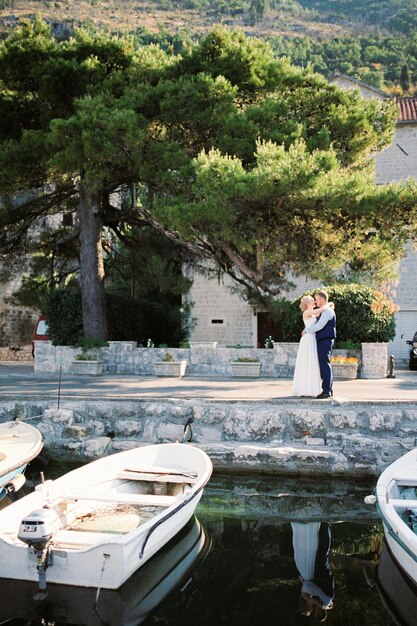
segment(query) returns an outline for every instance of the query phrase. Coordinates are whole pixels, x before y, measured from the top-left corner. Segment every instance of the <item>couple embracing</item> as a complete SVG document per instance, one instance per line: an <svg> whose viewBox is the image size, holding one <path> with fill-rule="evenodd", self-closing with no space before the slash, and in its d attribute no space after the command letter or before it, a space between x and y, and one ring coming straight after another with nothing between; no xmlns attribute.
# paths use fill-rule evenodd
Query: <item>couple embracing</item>
<svg viewBox="0 0 417 626"><path fill-rule="evenodd" d="M333 380L330 358L336 333L336 319L333 303L329 303L327 291L321 290L316 292L315 297L309 296L302 297L300 303L305 328L302 333L297 355L293 383L293 394L297 396L310 396L320 399L330 398L333 394L332 386Z"/></svg>

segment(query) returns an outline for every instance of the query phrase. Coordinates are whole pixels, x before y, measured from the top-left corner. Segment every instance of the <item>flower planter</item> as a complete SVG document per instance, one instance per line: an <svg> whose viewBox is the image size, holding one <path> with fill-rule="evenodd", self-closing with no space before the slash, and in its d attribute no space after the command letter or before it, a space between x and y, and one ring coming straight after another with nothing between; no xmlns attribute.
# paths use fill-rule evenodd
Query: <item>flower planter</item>
<svg viewBox="0 0 417 626"><path fill-rule="evenodd" d="M261 362L233 362L231 364L232 376L240 378L257 378L260 376L261 368Z"/></svg>
<svg viewBox="0 0 417 626"><path fill-rule="evenodd" d="M332 363L333 378L337 380L352 380L357 378L358 363Z"/></svg>
<svg viewBox="0 0 417 626"><path fill-rule="evenodd" d="M178 377L182 378L185 374L188 362L186 359L181 361L158 361L154 363L154 371L157 376Z"/></svg>
<svg viewBox="0 0 417 626"><path fill-rule="evenodd" d="M87 375L96 376L102 374L103 370L104 362L96 360L73 360L71 364L71 373L79 375Z"/></svg>

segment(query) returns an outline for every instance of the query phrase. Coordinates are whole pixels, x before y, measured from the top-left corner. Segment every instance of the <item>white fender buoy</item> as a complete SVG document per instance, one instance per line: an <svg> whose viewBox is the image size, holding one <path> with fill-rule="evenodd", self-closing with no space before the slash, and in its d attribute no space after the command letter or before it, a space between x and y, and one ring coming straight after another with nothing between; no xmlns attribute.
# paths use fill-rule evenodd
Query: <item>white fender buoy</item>
<svg viewBox="0 0 417 626"><path fill-rule="evenodd" d="M369 495L364 498L365 505L366 504L373 505L376 503L377 499L375 495Z"/></svg>
<svg viewBox="0 0 417 626"><path fill-rule="evenodd" d="M5 490L9 493L14 493L17 491L25 484L26 480L24 475L20 473L15 475L10 482L5 485Z"/></svg>

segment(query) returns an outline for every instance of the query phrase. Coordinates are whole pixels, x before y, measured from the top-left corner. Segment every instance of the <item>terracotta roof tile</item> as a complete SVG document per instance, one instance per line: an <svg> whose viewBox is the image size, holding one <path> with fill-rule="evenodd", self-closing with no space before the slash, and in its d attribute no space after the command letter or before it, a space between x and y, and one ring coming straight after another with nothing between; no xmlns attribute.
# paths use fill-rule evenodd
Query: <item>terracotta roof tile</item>
<svg viewBox="0 0 417 626"><path fill-rule="evenodd" d="M398 110L398 122L417 122L417 98L413 97L406 97L402 98L397 98Z"/></svg>

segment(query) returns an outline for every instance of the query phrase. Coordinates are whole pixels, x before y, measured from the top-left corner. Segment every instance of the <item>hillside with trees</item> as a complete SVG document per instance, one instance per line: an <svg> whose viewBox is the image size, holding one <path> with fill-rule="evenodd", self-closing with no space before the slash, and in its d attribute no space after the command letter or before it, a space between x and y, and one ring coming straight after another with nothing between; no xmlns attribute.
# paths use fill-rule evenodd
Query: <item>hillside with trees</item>
<svg viewBox="0 0 417 626"><path fill-rule="evenodd" d="M181 52L217 24L232 28L241 28L247 35L263 38L269 41L278 57L286 56L296 65L304 67L311 63L314 70L326 76L335 71L341 72L398 95L415 95L417 82L417 0L393 0L369 2L365 0L99 0L57 0L53 2L34 0L0 0L0 30L4 36L24 18L38 15L50 23L57 39L68 38L78 26L114 34L130 34L140 45L154 42L160 44L170 53Z"/></svg>

